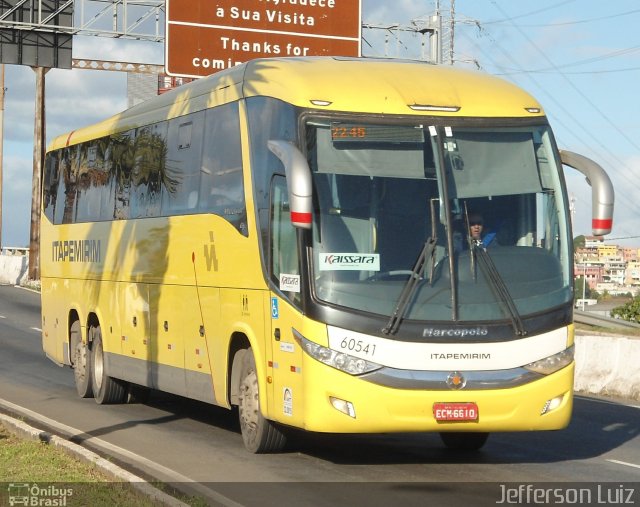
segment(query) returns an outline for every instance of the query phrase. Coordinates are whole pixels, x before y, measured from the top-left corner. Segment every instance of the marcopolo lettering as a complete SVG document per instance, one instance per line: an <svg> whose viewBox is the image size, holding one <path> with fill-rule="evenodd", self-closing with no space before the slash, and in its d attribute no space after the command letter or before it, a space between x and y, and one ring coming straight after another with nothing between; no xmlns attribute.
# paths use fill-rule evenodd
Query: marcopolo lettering
<svg viewBox="0 0 640 507"><path fill-rule="evenodd" d="M457 337L480 336L484 336L488 335L488 329L485 327L476 327L474 328L449 328L445 329L429 328L425 328L423 331L423 337Z"/></svg>
<svg viewBox="0 0 640 507"><path fill-rule="evenodd" d="M63 241L52 241L52 262L101 262L101 245L100 240L67 240Z"/></svg>

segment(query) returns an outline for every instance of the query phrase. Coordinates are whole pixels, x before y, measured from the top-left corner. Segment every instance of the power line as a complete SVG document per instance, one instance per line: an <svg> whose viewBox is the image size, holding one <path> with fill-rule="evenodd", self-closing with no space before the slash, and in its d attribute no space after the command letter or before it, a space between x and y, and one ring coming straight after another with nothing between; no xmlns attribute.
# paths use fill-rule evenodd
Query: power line
<svg viewBox="0 0 640 507"><path fill-rule="evenodd" d="M526 13L513 17L507 17L504 19L493 20L482 23L486 25L491 24L497 24L516 19L519 19L557 8L567 4L576 1L574 0L565 0L565 1L550 6Z"/></svg>
<svg viewBox="0 0 640 507"><path fill-rule="evenodd" d="M621 240L632 239L636 239L640 238L640 235L636 235L634 236L630 236L611 238L607 238L607 241Z"/></svg>
<svg viewBox="0 0 640 507"><path fill-rule="evenodd" d="M640 70L640 67L628 67L630 68L614 69L602 70L580 71L572 71L564 72L564 74L573 75L579 75L602 74L612 73L631 72ZM521 70L513 69L508 72L498 73L497 75L505 76L526 73L551 74L556 73L551 70Z"/></svg>
<svg viewBox="0 0 640 507"><path fill-rule="evenodd" d="M633 10L624 12L607 16L602 16L595 18L565 22L552 23L538 24L520 24L515 26L526 28L536 28L540 27L543 28L550 27L567 26L587 23L594 22L600 22L603 20L616 18L633 14L640 12L640 9ZM501 24L508 21L508 20L488 22L490 23ZM516 19L515 17L510 19Z"/></svg>
<svg viewBox="0 0 640 507"><path fill-rule="evenodd" d="M533 72L537 73L552 72L558 72L560 69L593 63L613 58L640 51L640 46L636 46L618 50L598 56L569 63L561 64L552 64L552 66L535 69L527 70L524 72ZM522 70L521 68L516 70Z"/></svg>
<svg viewBox="0 0 640 507"><path fill-rule="evenodd" d="M531 74L525 73L526 77L533 82L535 86L541 90L558 108L564 114L559 117L552 115L553 119L553 123L557 123L563 126L566 132L574 136L590 151L596 154L596 158L602 154L594 151L592 146L599 146L603 153L607 154L611 159L616 161L616 163L610 163L611 166L617 166L626 169L631 175L633 172L624 161L623 161L606 146L585 127L584 123L580 121L559 102L555 96L547 91L547 87L542 86ZM519 67L511 52L507 52L489 33L478 24L478 27L484 35L486 35L496 48L501 51L504 57L511 62L514 66ZM578 136L576 129L572 129L565 125L563 119L569 117L593 142L587 142ZM627 205L633 213L638 213L637 203L632 201L624 194L618 196L618 203ZM475 47L484 53L489 60L497 67L502 67L496 61L479 46ZM628 181L632 188L638 187L636 183L630 181L628 176L623 173L619 175Z"/></svg>
<svg viewBox="0 0 640 507"><path fill-rule="evenodd" d="M516 27L523 38L552 66L556 69L559 74L571 87L575 91L613 128L636 149L640 152L640 146L615 124L611 121L609 117L568 78L563 73L547 55L547 54L538 47L538 45L533 42L522 29ZM491 0L492 4L505 16L507 16L503 9L497 4L496 0Z"/></svg>

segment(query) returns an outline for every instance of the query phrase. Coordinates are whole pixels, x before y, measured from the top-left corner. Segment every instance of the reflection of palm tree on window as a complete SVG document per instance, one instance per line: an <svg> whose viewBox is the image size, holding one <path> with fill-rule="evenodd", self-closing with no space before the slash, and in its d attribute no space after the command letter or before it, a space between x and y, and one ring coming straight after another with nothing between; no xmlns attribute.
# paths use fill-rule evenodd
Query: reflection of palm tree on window
<svg viewBox="0 0 640 507"><path fill-rule="evenodd" d="M145 184L149 186L149 192L158 192L161 185L165 187L169 193L175 192L179 182L170 176L166 166L166 159L167 149L166 142L159 134L151 134L146 132L136 137L134 152L134 160L133 183L137 185Z"/></svg>

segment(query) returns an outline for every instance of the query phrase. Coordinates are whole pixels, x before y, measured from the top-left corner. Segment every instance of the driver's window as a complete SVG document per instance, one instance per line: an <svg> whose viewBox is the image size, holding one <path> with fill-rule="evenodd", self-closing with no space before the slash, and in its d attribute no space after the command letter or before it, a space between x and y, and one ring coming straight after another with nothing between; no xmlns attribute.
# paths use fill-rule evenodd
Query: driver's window
<svg viewBox="0 0 640 507"><path fill-rule="evenodd" d="M270 271L272 280L287 298L297 305L300 300L300 272L296 236L296 228L291 224L289 200L286 182L284 176L275 176L272 181L270 210L271 220L271 252Z"/></svg>

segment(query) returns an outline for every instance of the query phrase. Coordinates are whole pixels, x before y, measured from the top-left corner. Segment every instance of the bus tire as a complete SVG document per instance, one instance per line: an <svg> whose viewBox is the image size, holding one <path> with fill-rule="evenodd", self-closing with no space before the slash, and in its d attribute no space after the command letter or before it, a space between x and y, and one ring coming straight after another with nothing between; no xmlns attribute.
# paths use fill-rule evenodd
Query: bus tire
<svg viewBox="0 0 640 507"><path fill-rule="evenodd" d="M106 374L104 366L104 360L103 343L102 343L100 326L92 327L93 337L91 350L92 364L92 387L95 399L98 404L109 404L122 403L126 400L127 386L126 382L111 377Z"/></svg>
<svg viewBox="0 0 640 507"><path fill-rule="evenodd" d="M150 398L151 390L150 388L132 383L129 383L127 388L126 401L127 404L144 404L148 402Z"/></svg>
<svg viewBox="0 0 640 507"><path fill-rule="evenodd" d="M483 447L489 437L489 433L483 432L443 432L439 434L446 447L453 450L466 451L476 451Z"/></svg>
<svg viewBox="0 0 640 507"><path fill-rule="evenodd" d="M242 360L239 384L238 412L242 436L246 449L253 453L262 453L277 452L283 449L286 442L286 437L280 428L274 423L264 418L261 412L259 402L259 385L255 361L251 348L248 348Z"/></svg>
<svg viewBox="0 0 640 507"><path fill-rule="evenodd" d="M82 398L89 398L93 396L92 383L92 364L91 351L87 345L82 341L80 321L76 319L71 326L70 331L70 343L72 348L72 352L74 375L74 381L78 395Z"/></svg>

